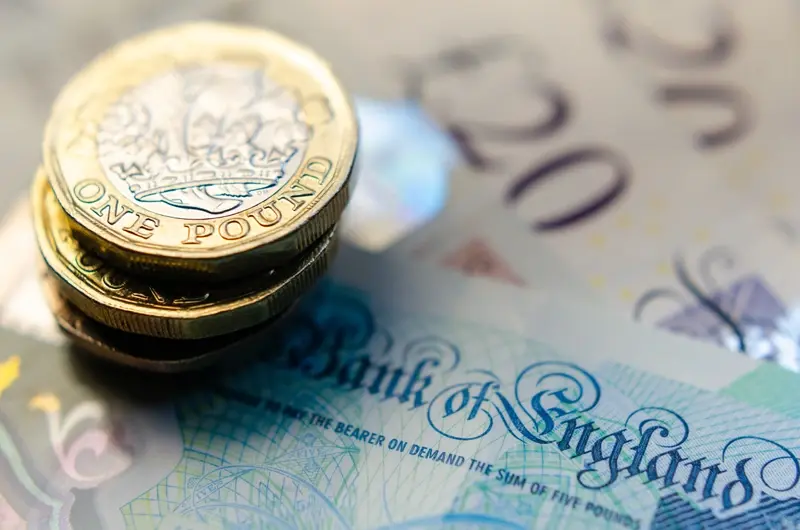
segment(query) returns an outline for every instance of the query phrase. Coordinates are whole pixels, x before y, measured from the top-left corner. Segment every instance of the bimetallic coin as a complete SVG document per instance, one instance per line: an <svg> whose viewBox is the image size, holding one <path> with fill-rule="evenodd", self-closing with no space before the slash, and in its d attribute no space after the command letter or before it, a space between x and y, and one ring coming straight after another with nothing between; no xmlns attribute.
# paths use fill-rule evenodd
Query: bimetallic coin
<svg viewBox="0 0 800 530"><path fill-rule="evenodd" d="M230 333L260 324L285 310L326 271L336 252L338 240L335 227L327 232L306 251L283 267L236 281L208 284L152 280L128 274L106 264L94 255L84 250L72 235L65 215L58 203L45 175L40 170L33 185L32 204L37 241L46 265L62 283L61 290L68 300L91 318L118 330L157 337L177 339L199 339Z"/></svg>
<svg viewBox="0 0 800 530"><path fill-rule="evenodd" d="M127 333L103 325L90 319L62 296L59 290L59 282L42 266L41 281L46 300L59 326L72 341L85 352L109 362L151 372L172 373L194 371L221 364L234 364L246 361L263 352L273 331L290 309L274 317L266 323L232 334L202 340L179 340L149 337Z"/></svg>
<svg viewBox="0 0 800 530"><path fill-rule="evenodd" d="M126 41L97 58L67 84L57 99L45 131L44 164L58 200L66 212L79 241L118 266L150 270L192 272L230 277L276 265L301 252L336 223L348 200L350 175L356 151L357 121L349 98L325 63L311 51L283 37L263 30L210 23L194 23L161 30Z"/></svg>

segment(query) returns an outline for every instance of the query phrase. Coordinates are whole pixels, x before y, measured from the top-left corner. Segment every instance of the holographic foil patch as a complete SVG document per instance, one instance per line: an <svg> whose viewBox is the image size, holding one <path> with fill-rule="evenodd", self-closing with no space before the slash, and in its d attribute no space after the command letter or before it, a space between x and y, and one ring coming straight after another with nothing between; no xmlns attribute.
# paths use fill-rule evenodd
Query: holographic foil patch
<svg viewBox="0 0 800 530"><path fill-rule="evenodd" d="M725 348L744 353L754 358L774 361L797 372L800 367L798 356L798 340L800 336L800 311L788 311L780 300L758 276L752 275L739 280L698 300L697 304L689 306L657 323L658 327L702 340L714 342Z"/></svg>
<svg viewBox="0 0 800 530"><path fill-rule="evenodd" d="M359 146L354 176L356 184L350 203L343 217L344 237L350 242L368 251L379 252L434 218L446 203L449 176L459 158L457 147L445 131L438 127L414 101L379 101L356 97L355 103L360 129Z"/></svg>

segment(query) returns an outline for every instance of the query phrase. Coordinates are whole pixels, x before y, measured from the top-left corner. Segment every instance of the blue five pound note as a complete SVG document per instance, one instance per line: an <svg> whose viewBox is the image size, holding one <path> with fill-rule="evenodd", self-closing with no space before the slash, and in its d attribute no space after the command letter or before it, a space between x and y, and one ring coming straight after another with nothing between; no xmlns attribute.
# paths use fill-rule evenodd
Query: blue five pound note
<svg viewBox="0 0 800 530"><path fill-rule="evenodd" d="M466 528L723 528L782 527L800 522L800 423L776 413L751 407L718 392L759 371L750 360L729 364L730 353L628 323L623 314L613 328L603 316L545 296L511 297L517 290L419 272L378 269L399 266L359 260L360 268L339 266L335 279L320 286L254 365L202 392L185 396L173 405L174 434L164 427L147 440L152 457L139 459L119 476L95 486L94 502L56 504L37 528L59 528L79 516L108 528L188 530L273 528L388 529ZM398 287L372 284L371 277L395 277ZM16 467L18 485L36 482ZM68 509L95 513L64 515ZM0 439L7 460L10 446Z"/></svg>

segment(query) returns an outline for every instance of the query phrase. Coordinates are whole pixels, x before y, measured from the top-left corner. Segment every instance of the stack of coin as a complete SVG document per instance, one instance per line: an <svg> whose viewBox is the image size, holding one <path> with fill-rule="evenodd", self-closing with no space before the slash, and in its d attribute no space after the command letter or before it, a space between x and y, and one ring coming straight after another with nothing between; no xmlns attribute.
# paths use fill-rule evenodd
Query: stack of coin
<svg viewBox="0 0 800 530"><path fill-rule="evenodd" d="M328 67L316 54L284 37L263 30L212 23L194 23L160 30L126 41L97 58L68 83L57 98L44 134L43 163L33 183L32 198L38 244L43 258L42 279L47 298L60 326L85 349L115 362L157 371L176 371L201 367L260 345L258 340L326 270L337 249L337 224L348 200L357 142L357 123L350 99Z"/></svg>

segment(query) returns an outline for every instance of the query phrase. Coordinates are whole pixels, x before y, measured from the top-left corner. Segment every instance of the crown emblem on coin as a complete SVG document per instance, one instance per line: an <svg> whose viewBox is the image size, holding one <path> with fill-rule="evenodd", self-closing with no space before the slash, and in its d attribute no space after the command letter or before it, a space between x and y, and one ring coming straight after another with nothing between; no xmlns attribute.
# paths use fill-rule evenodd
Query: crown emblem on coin
<svg viewBox="0 0 800 530"><path fill-rule="evenodd" d="M134 201L169 205L163 212L187 217L187 210L193 210L197 216L227 214L249 206L252 200L263 201L299 165L312 130L303 119L301 106L294 94L267 78L262 70L225 65L217 65L167 73L136 87L109 108L98 130L99 159L107 176Z"/></svg>

